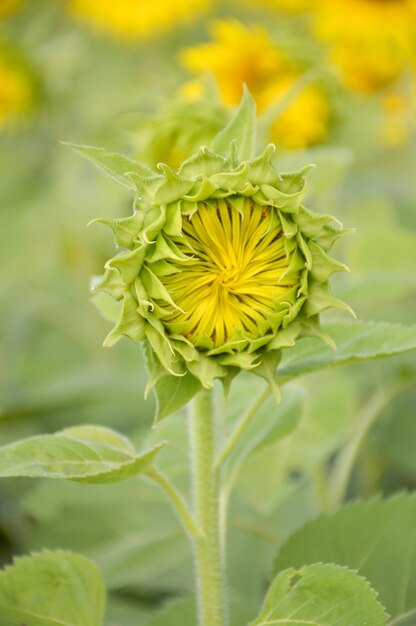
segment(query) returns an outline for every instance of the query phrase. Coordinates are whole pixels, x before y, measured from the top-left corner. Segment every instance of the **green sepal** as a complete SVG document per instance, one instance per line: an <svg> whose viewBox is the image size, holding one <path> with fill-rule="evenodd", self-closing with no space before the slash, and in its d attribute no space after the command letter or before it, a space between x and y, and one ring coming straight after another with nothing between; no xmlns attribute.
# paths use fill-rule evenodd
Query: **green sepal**
<svg viewBox="0 0 416 626"><path fill-rule="evenodd" d="M331 257L318 245L311 240L308 244L311 256L311 276L318 282L323 283L327 281L334 272L350 272L349 268L346 265Z"/></svg>
<svg viewBox="0 0 416 626"><path fill-rule="evenodd" d="M155 243L157 236L164 226L166 219L166 204L152 207L150 211L146 214L143 225L143 228L139 235L140 239L146 244L150 244Z"/></svg>
<svg viewBox="0 0 416 626"><path fill-rule="evenodd" d="M227 169L227 159L223 156L213 153L204 146L193 156L192 156L183 163L178 171L178 174L187 178L193 178L208 177L214 174L222 172Z"/></svg>
<svg viewBox="0 0 416 626"><path fill-rule="evenodd" d="M166 210L166 214L165 221L163 226L163 230L166 235L171 236L181 236L182 230L182 217L180 203L178 202L173 202L167 206Z"/></svg>
<svg viewBox="0 0 416 626"><path fill-rule="evenodd" d="M116 269L120 274L123 284L130 285L139 273L144 261L146 254L146 247L142 244L140 247L128 252L119 254L108 262L107 267L110 269Z"/></svg>
<svg viewBox="0 0 416 626"><path fill-rule="evenodd" d="M103 343L104 347L110 347L116 344L121 337L125 336L137 341L142 341L145 337L145 322L137 313L137 303L129 291L125 291L124 297L119 319L114 327L107 336Z"/></svg>
<svg viewBox="0 0 416 626"><path fill-rule="evenodd" d="M144 213L134 212L132 215L126 218L111 219L97 218L91 221L88 225L100 223L110 227L113 231L116 245L123 248L129 249L134 246L137 234L141 228L144 220Z"/></svg>
<svg viewBox="0 0 416 626"><path fill-rule="evenodd" d="M284 348L294 347L296 338L300 335L302 328L301 323L297 321L294 321L284 329L280 330L268 345L268 349L275 351Z"/></svg>
<svg viewBox="0 0 416 626"><path fill-rule="evenodd" d="M227 401L230 393L232 383L235 378L241 371L239 367L232 367L228 366L227 369L227 375L220 379L223 387L223 392L225 401Z"/></svg>
<svg viewBox="0 0 416 626"><path fill-rule="evenodd" d="M205 354L201 353L198 359L193 361L189 361L187 364L188 369L191 373L196 378L201 382L202 386L209 389L213 387L215 378L224 378L227 374L227 370L221 363L221 359L206 356Z"/></svg>
<svg viewBox="0 0 416 626"><path fill-rule="evenodd" d="M253 370L253 373L261 377L268 382L276 400L279 403L281 399L280 389L277 380L277 367L281 359L281 354L280 350L271 350L269 349L261 354L261 359L259 365Z"/></svg>
<svg viewBox="0 0 416 626"><path fill-rule="evenodd" d="M354 319L356 315L349 305L334 296L333 295L328 284L312 283L310 287L310 294L304 306L304 311L307 317L314 316L329 308L340 308L350 313Z"/></svg>
<svg viewBox="0 0 416 626"><path fill-rule="evenodd" d="M141 209L150 209L153 205L155 191L163 181L163 175L155 173L149 176L146 176L135 173L130 173L125 175L134 186L136 194L135 195L134 207L136 210Z"/></svg>
<svg viewBox="0 0 416 626"><path fill-rule="evenodd" d="M151 346L155 352L160 362L169 373L175 376L184 376L184 368L180 363L179 359L175 355L168 338L164 333L162 324L156 320L151 316L148 317L149 321L145 325L144 329L145 335Z"/></svg>
<svg viewBox="0 0 416 626"><path fill-rule="evenodd" d="M285 172L280 174L281 181L279 185L281 191L287 194L292 194L306 191L305 190L306 182L306 176L316 168L315 164L309 164L296 171L292 172Z"/></svg>
<svg viewBox="0 0 416 626"><path fill-rule="evenodd" d="M237 158L241 161L251 158L254 152L256 135L256 107L255 102L245 85L243 88L243 97L240 105L235 115L224 129L220 131L213 141L212 145L214 150L221 155L226 156L229 150L231 142L235 141Z"/></svg>
<svg viewBox="0 0 416 626"><path fill-rule="evenodd" d="M324 227L334 221L334 217L327 215L322 215L314 212L302 205L300 205L298 213L292 216L293 221L298 224L303 234L310 239L314 239L320 235L323 231ZM341 229L343 227L339 225Z"/></svg>
<svg viewBox="0 0 416 626"><path fill-rule="evenodd" d="M154 426L173 413L181 409L200 391L202 387L201 383L198 379L188 372L183 376L164 375L155 383L154 388L157 401L157 405Z"/></svg>
<svg viewBox="0 0 416 626"><path fill-rule="evenodd" d="M154 203L157 205L170 203L175 201L179 198L186 195L193 187L194 182L176 174L167 164L159 163L157 168L163 172L163 178L154 193Z"/></svg>
<svg viewBox="0 0 416 626"><path fill-rule="evenodd" d="M109 261L106 265L106 270L103 276L97 277L93 277L90 288L93 293L102 291L107 293L112 296L116 300L120 300L123 298L125 287L121 279L120 273L117 269L109 266Z"/></svg>
<svg viewBox="0 0 416 626"><path fill-rule="evenodd" d="M172 305L173 308L178 308L175 304L166 288L160 280L152 271L148 265L145 265L140 272L140 277L142 281L144 287L150 299L164 300L166 302Z"/></svg>
<svg viewBox="0 0 416 626"><path fill-rule="evenodd" d="M237 367L241 369L254 371L258 366L258 356L256 353L242 352L235 353L231 353L220 357L220 363L229 367Z"/></svg>
<svg viewBox="0 0 416 626"><path fill-rule="evenodd" d="M338 225L334 225L328 224L323 230L318 239L319 245L327 252L331 249L336 240L341 237L355 233L355 229L344 229Z"/></svg>
<svg viewBox="0 0 416 626"><path fill-rule="evenodd" d="M114 323L118 321L121 311L121 303L113 298L107 293L103 292L92 294L91 299L92 303L94 304L104 319Z"/></svg>
<svg viewBox="0 0 416 626"><path fill-rule="evenodd" d="M88 146L78 145L65 142L61 142L65 145L70 147L74 150L106 173L109 177L130 190L134 190L135 187L130 177L125 175L132 173L142 176L150 176L155 173L147 166L121 154L108 152L103 148Z"/></svg>
<svg viewBox="0 0 416 626"><path fill-rule="evenodd" d="M271 157L275 153L276 149L275 144L269 144L259 156L249 161L248 162L250 175L249 176L250 182L255 185L267 184L271 185L275 185L279 182L280 177L273 165L271 161Z"/></svg>
<svg viewBox="0 0 416 626"><path fill-rule="evenodd" d="M315 337L319 339L332 349L335 350L337 349L336 343L329 334L321 330L320 325L319 316L315 315L317 316L306 319L302 319L301 325L302 329L301 337Z"/></svg>

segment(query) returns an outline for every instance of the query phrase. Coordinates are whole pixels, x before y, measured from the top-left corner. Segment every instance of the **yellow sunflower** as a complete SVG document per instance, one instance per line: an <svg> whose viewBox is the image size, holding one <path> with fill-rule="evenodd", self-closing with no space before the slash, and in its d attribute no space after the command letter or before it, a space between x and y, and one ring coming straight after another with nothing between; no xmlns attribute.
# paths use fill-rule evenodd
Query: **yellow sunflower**
<svg viewBox="0 0 416 626"><path fill-rule="evenodd" d="M315 6L314 17L315 31L318 36L329 44L331 57L341 70L346 84L355 90L362 92L371 92L394 82L410 63L411 49L414 44L416 16L416 0L322 0Z"/></svg>
<svg viewBox="0 0 416 626"><path fill-rule="evenodd" d="M328 99L322 88L314 83L305 86L290 100L288 104L272 123L269 130L271 140L277 144L289 149L298 149L317 144L323 141L327 135L331 117L331 113ZM294 82L294 78L288 78L286 81L282 80L271 86L270 90L265 95L265 100L271 103L282 100L289 94Z"/></svg>
<svg viewBox="0 0 416 626"><path fill-rule="evenodd" d="M18 9L23 2L23 0L0 0L0 19L5 18L7 17Z"/></svg>
<svg viewBox="0 0 416 626"><path fill-rule="evenodd" d="M214 76L223 101L229 105L235 105L240 101L242 94L242 87L245 83L258 104L263 92L276 77L282 75L288 71L288 61L270 38L267 30L263 26L255 25L248 27L235 19L214 21L211 25L210 32L213 40L182 51L181 58L184 65L188 70L198 75L209 72Z"/></svg>
<svg viewBox="0 0 416 626"><path fill-rule="evenodd" d="M272 9L282 10L283 11L296 13L306 11L313 6L313 0L245 0L246 5L248 3L257 7L260 6Z"/></svg>
<svg viewBox="0 0 416 626"><path fill-rule="evenodd" d="M265 27L258 25L248 27L236 20L215 21L211 28L212 41L182 51L181 58L185 67L199 77L208 72L214 77L222 101L229 105L236 105L241 97L243 84L246 84L256 101L259 113L264 112L284 99L302 75L300 68L274 43ZM271 139L281 146L289 148L300 148L320 142L327 133L330 111L328 100L322 89L316 85L308 85L288 100L288 104L271 125ZM201 84L197 79L190 83L192 96L201 92ZM182 93L187 93L186 86Z"/></svg>
<svg viewBox="0 0 416 626"><path fill-rule="evenodd" d="M33 84L24 68L17 63L12 62L7 54L3 54L0 49L0 131L4 128L26 113L31 109L33 102Z"/></svg>
<svg viewBox="0 0 416 626"><path fill-rule="evenodd" d="M391 89L384 94L381 103L382 107L381 128L380 136L383 144L390 147L399 146L408 140L411 131L411 127L415 125L416 119L415 113L416 109L416 78L413 77L411 84L407 86L406 90Z"/></svg>
<svg viewBox="0 0 416 626"><path fill-rule="evenodd" d="M87 20L95 27L117 37L128 39L145 39L170 30L179 23L189 21L196 13L208 9L212 3L212 0L181 0L177 2L167 0L70 0L70 8L73 14Z"/></svg>

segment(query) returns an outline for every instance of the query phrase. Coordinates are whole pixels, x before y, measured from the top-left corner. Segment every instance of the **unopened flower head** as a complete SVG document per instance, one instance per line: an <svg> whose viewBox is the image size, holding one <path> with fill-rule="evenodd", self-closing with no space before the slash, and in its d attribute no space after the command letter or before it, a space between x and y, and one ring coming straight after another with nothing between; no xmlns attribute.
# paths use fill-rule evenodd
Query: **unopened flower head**
<svg viewBox="0 0 416 626"><path fill-rule="evenodd" d="M159 164L160 173L144 176L136 172L128 175L138 190L131 217L113 220L96 220L110 226L114 230L116 243L122 250L107 262L105 274L94 290L106 292L121 304L119 319L104 343L111 346L123 336L147 343L151 348L158 370L178 377L190 373L206 386L212 386L214 378L226 378L240 369L252 370L261 375L265 374L263 367L271 355L278 360L281 348L293 345L295 338L305 335L320 335L318 313L329 307L349 307L332 295L328 285L330 274L347 268L327 254L332 244L344 231L331 217L314 213L302 204L306 189L305 177L310 168L279 175L272 163L274 146L270 144L259 157L239 161L233 141L228 156L204 148L183 163L176 173L166 165Z"/></svg>

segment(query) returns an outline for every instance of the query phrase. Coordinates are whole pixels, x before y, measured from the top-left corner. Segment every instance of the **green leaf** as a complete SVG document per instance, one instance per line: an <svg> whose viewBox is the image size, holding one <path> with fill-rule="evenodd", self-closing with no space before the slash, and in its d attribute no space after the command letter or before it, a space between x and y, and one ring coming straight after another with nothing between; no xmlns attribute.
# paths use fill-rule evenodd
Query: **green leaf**
<svg viewBox="0 0 416 626"><path fill-rule="evenodd" d="M293 348L284 353L281 367L278 373L280 380L294 378L321 369L346 364L351 362L362 361L387 357L411 350L416 348L416 326L406 326L384 322L346 322L332 321L322 325L322 330L332 338L337 346L336 350L314 339L303 339Z"/></svg>
<svg viewBox="0 0 416 626"><path fill-rule="evenodd" d="M193 376L189 372L182 376L176 376L170 375L162 376L156 383L154 387L157 399L157 407L155 420L156 424L173 413L177 411L187 404L202 387L201 383Z"/></svg>
<svg viewBox="0 0 416 626"><path fill-rule="evenodd" d="M15 559L13 566L7 566L0 574L0 626L101 626L103 618L105 599L104 581L98 568L86 558L70 552L56 551L43 553Z"/></svg>
<svg viewBox="0 0 416 626"><path fill-rule="evenodd" d="M256 119L255 104L254 100L246 87L244 86L243 96L239 107L235 115L224 129L220 131L213 141L213 150L225 156L228 154L231 142L236 141L236 155L240 161L252 158L255 147Z"/></svg>
<svg viewBox="0 0 416 626"><path fill-rule="evenodd" d="M350 505L331 515L323 515L306 525L292 536L279 554L275 562L274 572L278 572L290 566L294 567L319 561L332 562L358 570L359 574L366 577L378 592L380 600L395 621L410 612L416 613L416 524L416 496L401 494L389 500L376 499L366 503L361 502Z"/></svg>
<svg viewBox="0 0 416 626"><path fill-rule="evenodd" d="M142 176L154 176L156 173L147 166L125 156L120 154L107 152L104 148L79 145L63 142L61 143L72 148L107 174L107 175L118 183L130 190L136 190L136 185L125 174L134 172Z"/></svg>
<svg viewBox="0 0 416 626"><path fill-rule="evenodd" d="M0 448L0 477L26 477L59 478L95 483L113 482L125 479L145 471L151 464L155 456L164 444L160 444L141 454L137 454L129 440L111 429L103 427L83 425L66 429L51 435L41 435L18 441Z"/></svg>
<svg viewBox="0 0 416 626"><path fill-rule="evenodd" d="M377 600L377 595L367 582L353 572L335 565L314 564L297 570L292 568L282 572L275 578L268 593L261 613L251 626L268 626L274 624L297 626L307 625L312 626L382 626L386 624L387 615Z"/></svg>

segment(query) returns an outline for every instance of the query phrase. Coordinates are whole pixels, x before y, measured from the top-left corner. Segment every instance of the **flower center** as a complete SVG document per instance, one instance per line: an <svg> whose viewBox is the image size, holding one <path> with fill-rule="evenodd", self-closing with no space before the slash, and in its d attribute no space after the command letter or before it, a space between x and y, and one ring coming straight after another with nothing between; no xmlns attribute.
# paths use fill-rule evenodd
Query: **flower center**
<svg viewBox="0 0 416 626"><path fill-rule="evenodd" d="M224 198L208 203L200 203L196 212L190 217L184 218L183 237L176 240L177 247L189 258L183 261L169 261L169 268L162 280L178 310L170 309L164 322L170 333L185 335L192 343L208 347L209 343L215 347L244 338L258 338L271 331L276 331L282 320L282 312L287 306L289 292L298 281L284 277L290 261L285 250L285 239L277 212L271 207L262 207L246 198L240 212Z"/></svg>

